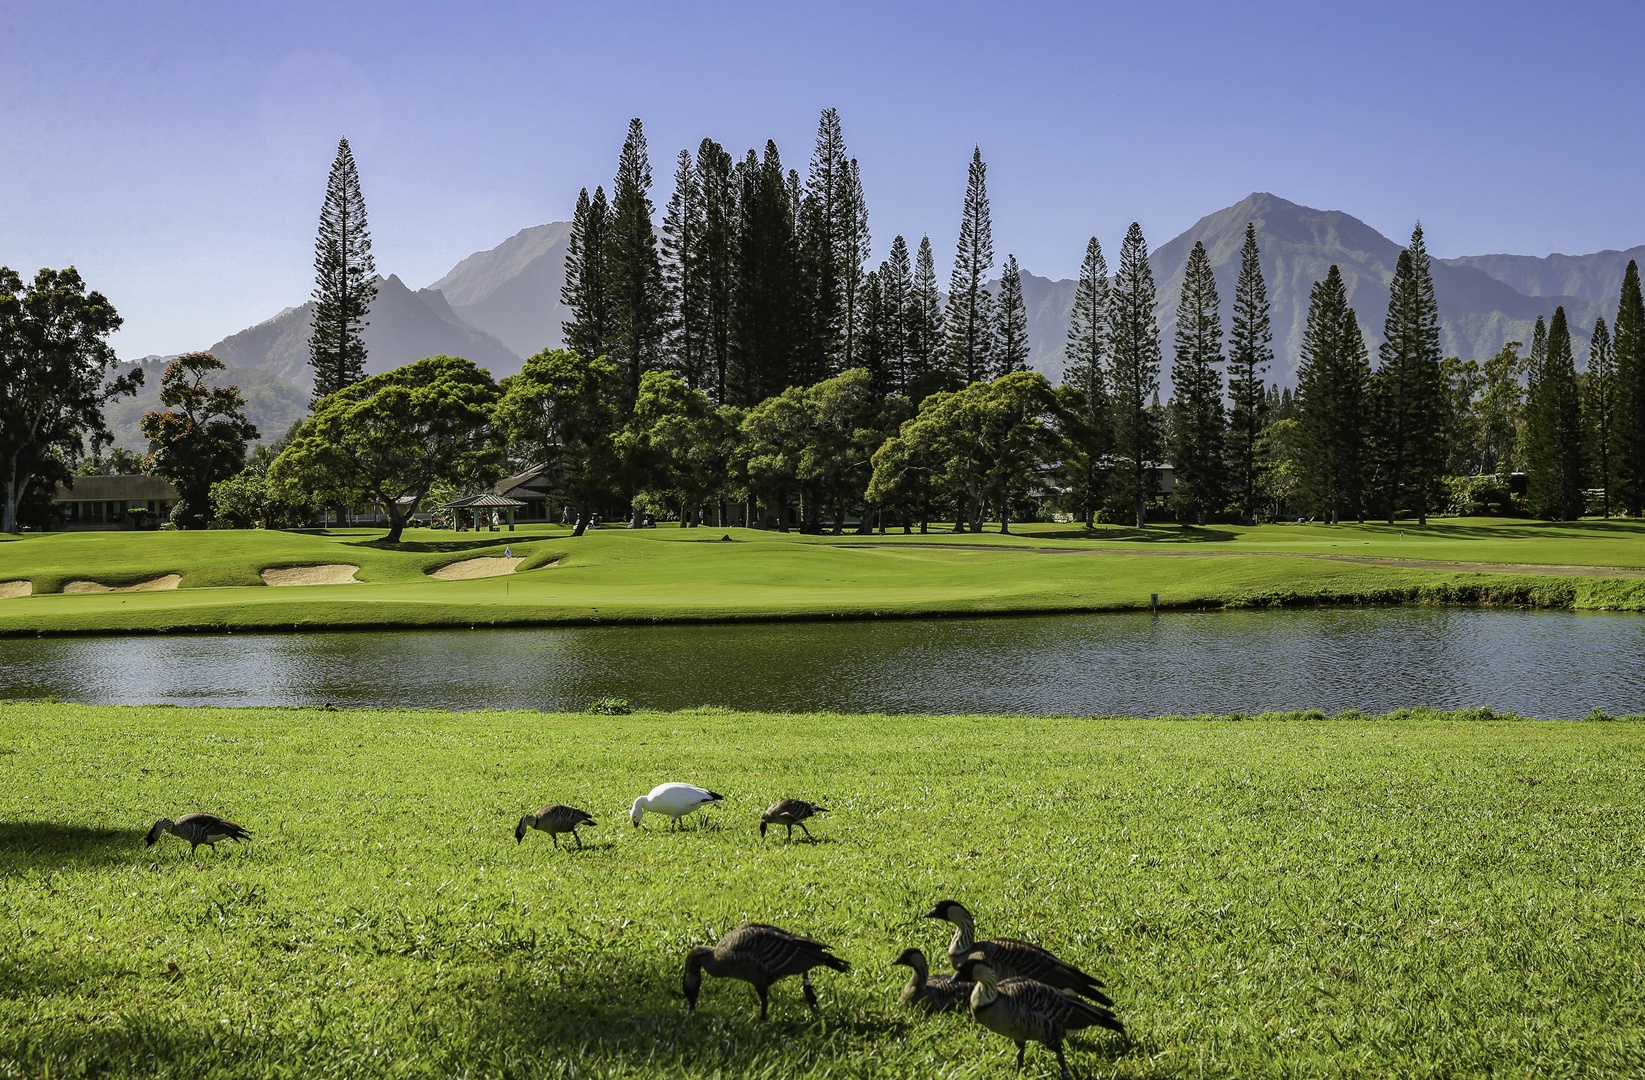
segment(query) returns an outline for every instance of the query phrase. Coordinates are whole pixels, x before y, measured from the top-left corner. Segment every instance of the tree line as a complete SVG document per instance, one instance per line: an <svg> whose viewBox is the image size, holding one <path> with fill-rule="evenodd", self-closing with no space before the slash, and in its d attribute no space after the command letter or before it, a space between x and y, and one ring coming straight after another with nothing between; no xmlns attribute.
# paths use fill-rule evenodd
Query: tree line
<svg viewBox="0 0 1645 1080"><path fill-rule="evenodd" d="M737 159L711 139L677 157L673 188L658 229L643 125L631 122L612 185L578 193L566 266L564 349L540 352L500 383L462 358L436 357L365 379L362 336L377 282L356 164L344 139L329 175L315 250L312 415L277 444L245 454L256 433L234 388L210 385L221 364L203 353L180 358L163 375L162 410L144 418L148 469L179 485L178 524L276 524L313 519L323 507L378 503L398 533L430 493L485 486L506 473L541 467L583 530L593 518L667 516L691 524L741 519L772 526L929 528L936 520L964 530L1050 513L1143 525L1162 511L1182 523L1305 516L1329 520L1520 510L1551 518L1641 511L1645 498L1645 319L1636 264L1629 264L1613 322L1596 324L1583 371L1577 368L1563 308L1538 321L1529 349L1514 341L1483 363L1440 354L1438 304L1420 225L1399 257L1375 363L1336 266L1313 287L1295 391L1271 384L1272 339L1257 231L1247 225L1227 331L1207 251L1196 243L1177 299L1169 398L1161 402L1163 352L1146 238L1133 222L1112 275L1095 236L1085 244L1059 386L1031 371L1020 269L1008 254L997 280L984 159L972 153L948 292L939 291L930 239L896 237L874 267L861 176L833 110L824 111L806 175L784 168L774 142ZM101 405L135 387L140 371L116 378L107 339L119 317L71 271L45 272L31 286L0 276L0 328L8 390L0 417L0 472L9 529L19 504L73 471L104 467Z"/></svg>

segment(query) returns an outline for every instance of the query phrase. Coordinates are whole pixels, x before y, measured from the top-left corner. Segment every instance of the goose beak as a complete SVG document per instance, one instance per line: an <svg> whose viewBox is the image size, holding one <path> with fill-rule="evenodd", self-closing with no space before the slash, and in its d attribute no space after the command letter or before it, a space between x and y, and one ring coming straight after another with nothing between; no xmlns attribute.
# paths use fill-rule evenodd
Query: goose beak
<svg viewBox="0 0 1645 1080"><path fill-rule="evenodd" d="M924 914L923 918L940 919L945 919L943 908L939 906Z"/></svg>

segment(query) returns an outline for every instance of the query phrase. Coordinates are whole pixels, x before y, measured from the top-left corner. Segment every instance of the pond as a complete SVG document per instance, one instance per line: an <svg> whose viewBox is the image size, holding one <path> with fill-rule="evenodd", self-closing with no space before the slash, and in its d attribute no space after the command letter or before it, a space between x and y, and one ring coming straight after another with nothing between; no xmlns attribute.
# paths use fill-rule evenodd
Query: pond
<svg viewBox="0 0 1645 1080"><path fill-rule="evenodd" d="M707 705L753 710L1159 715L1301 709L1382 711L1415 704L1451 708L1482 706L1544 717L1579 717L1598 707L1613 713L1645 712L1645 618L1634 615L1454 608L1378 608L821 623L20 639L0 639L0 698L56 697L85 703L482 707L580 710L599 697L625 698L635 706L671 709Z"/></svg>

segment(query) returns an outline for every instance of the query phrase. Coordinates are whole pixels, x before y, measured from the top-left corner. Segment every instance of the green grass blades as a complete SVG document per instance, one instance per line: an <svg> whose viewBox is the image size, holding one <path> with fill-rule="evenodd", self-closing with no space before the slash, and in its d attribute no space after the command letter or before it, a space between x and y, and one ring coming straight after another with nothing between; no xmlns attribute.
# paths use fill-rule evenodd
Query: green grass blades
<svg viewBox="0 0 1645 1080"><path fill-rule="evenodd" d="M541 625L570 622L817 618L1123 610L1147 607L1153 595L1163 606L1196 608L1406 602L1473 603L1645 611L1645 522L1590 522L1576 524L1458 520L1428 527L1373 525L1122 529L1028 524L1015 533L810 536L724 529L597 530L577 539L555 526L482 534L409 530L403 544L388 548L375 532L356 530L316 535L257 531L50 534L0 542L0 582L29 581L34 595L0 598L0 634L304 628ZM319 564L358 565L358 584L263 586L263 569ZM432 580L427 571L458 561L502 554L506 546L524 560L513 574L467 580ZM64 584L80 579L124 586L169 574L181 577L176 590L63 595Z"/></svg>
<svg viewBox="0 0 1645 1080"><path fill-rule="evenodd" d="M1108 981L1130 1039L1076 1036L1069 1057L1081 1077L1295 1077L1628 1076L1645 1064L1645 721L1541 722L1474 714L1171 720L745 715L712 711L623 715L176 709L0 705L0 1076L500 1076L1013 1077L1013 1047L963 1016L927 1018L900 1010L898 951L919 944L941 971L949 927L919 916L945 895L968 903L983 933L1042 943ZM679 992L684 954L748 919L816 935L855 965L849 974L817 973L820 1019L805 1010L797 979L778 983L765 1027L748 985L709 978L693 1015ZM657 781L704 783L727 797L697 828L630 827L626 808ZM194 856L174 837L145 850L141 837L157 818L199 808L251 829L256 839ZM519 815L549 801L591 811L586 851L556 850L541 833L513 841ZM758 813L780 795L825 801L814 844L757 837ZM1055 1077L1051 1055L1031 1046L1026 1076Z"/></svg>

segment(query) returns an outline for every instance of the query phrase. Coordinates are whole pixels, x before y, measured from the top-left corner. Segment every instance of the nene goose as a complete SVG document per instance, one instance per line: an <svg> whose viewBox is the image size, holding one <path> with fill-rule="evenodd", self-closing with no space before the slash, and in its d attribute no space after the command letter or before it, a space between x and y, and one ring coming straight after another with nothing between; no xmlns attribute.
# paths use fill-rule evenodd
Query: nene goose
<svg viewBox="0 0 1645 1080"><path fill-rule="evenodd" d="M1070 1080L1071 1074L1062 1047L1063 1038L1068 1033L1097 1025L1123 1034L1123 1026L1112 1012L1042 982L1018 977L1001 980L980 953L973 953L960 966L958 976L975 982L969 1001L970 1013L981 1025L1012 1040L1017 1045L1017 1068L1022 1070L1027 1040L1040 1042L1054 1052L1061 1068L1062 1080Z"/></svg>
<svg viewBox="0 0 1645 1080"><path fill-rule="evenodd" d="M715 977L740 979L753 985L760 999L759 1021L766 1021L768 1014L768 989L776 980L800 974L806 1001L813 1011L818 1011L818 1000L809 978L811 968L821 966L842 972L849 971L849 963L831 953L828 946L809 938L767 924L747 923L725 935L715 946L694 948L687 956L683 976L683 990L692 1011L696 1007L704 971Z"/></svg>
<svg viewBox="0 0 1645 1080"><path fill-rule="evenodd" d="M961 903L943 899L925 917L949 921L957 927L947 951L950 961L957 971L971 953L980 952L999 978L1023 977L1039 981L1052 987L1079 994L1107 1007L1113 1003L1103 991L1104 984L1075 966L1061 960L1047 950L1026 942L1010 938L974 940L975 929L972 915Z"/></svg>
<svg viewBox="0 0 1645 1080"><path fill-rule="evenodd" d="M586 811L560 804L550 804L540 808L533 814L527 814L521 818L515 831L517 843L522 842L529 829L535 829L549 833L557 849L559 847L558 834L570 832L579 850L583 847L577 828L583 825L595 827L596 823Z"/></svg>
<svg viewBox="0 0 1645 1080"><path fill-rule="evenodd" d="M905 949L891 964L911 967L912 973L901 994L901 1002L906 1006L917 1006L931 1013L952 1011L965 1006L973 989L973 983L954 976L929 977L927 960L922 950L916 947Z"/></svg>
<svg viewBox="0 0 1645 1080"><path fill-rule="evenodd" d="M804 800L785 798L774 803L761 815L759 829L760 835L763 841L768 824L782 824L787 826L787 839L792 842L792 828L798 825L808 840L815 842L803 822L816 814L829 812L827 808Z"/></svg>
<svg viewBox="0 0 1645 1080"><path fill-rule="evenodd" d="M653 788L649 793L634 800L630 815L633 825L638 828L646 811L666 814L672 817L675 829L682 817L702 807L717 803L724 797L706 789L683 783L664 783Z"/></svg>
<svg viewBox="0 0 1645 1080"><path fill-rule="evenodd" d="M210 813L192 812L181 815L177 819L163 818L156 822L147 835L145 846L153 846L164 833L169 833L190 843L192 856L200 844L207 844L214 852L216 842L230 839L238 842L251 839L251 834L240 826Z"/></svg>

